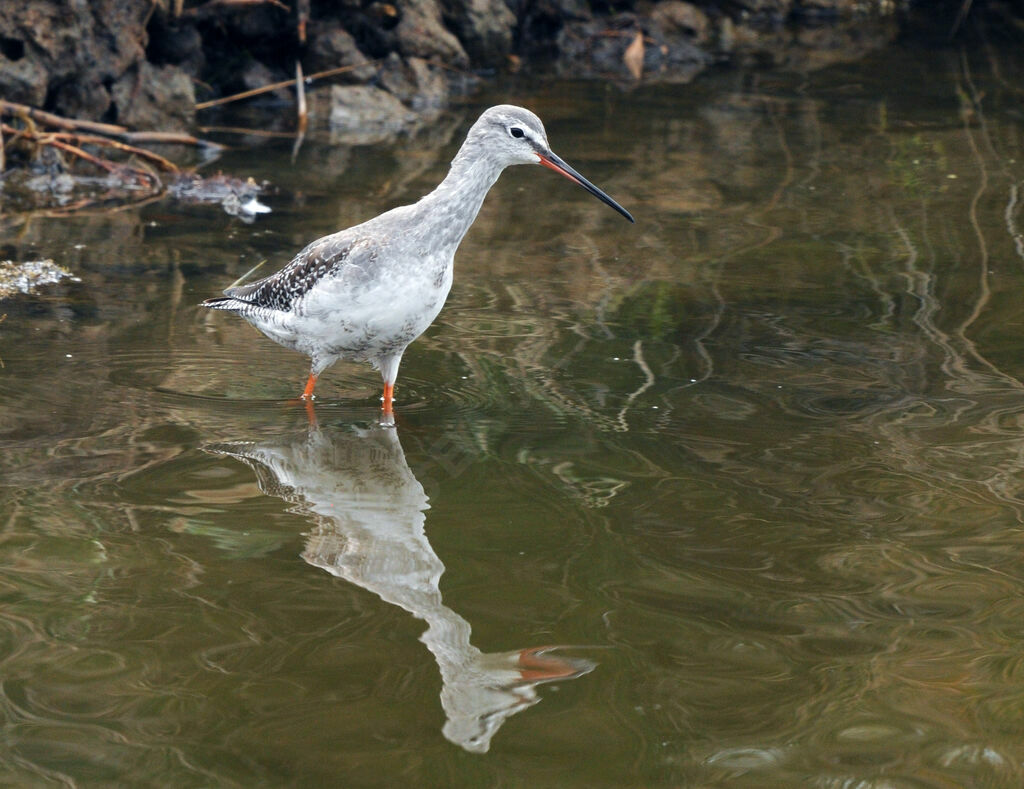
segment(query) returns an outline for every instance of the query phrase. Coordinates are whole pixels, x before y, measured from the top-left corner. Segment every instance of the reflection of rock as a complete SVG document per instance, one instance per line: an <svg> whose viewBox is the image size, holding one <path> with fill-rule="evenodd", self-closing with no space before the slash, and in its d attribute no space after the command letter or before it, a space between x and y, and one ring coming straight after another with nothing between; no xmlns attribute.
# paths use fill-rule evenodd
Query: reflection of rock
<svg viewBox="0 0 1024 789"><path fill-rule="evenodd" d="M421 639L437 660L443 683L440 697L447 719L442 732L451 741L472 752L487 752L492 738L507 718L540 701L535 686L553 680L575 678L593 669L593 662L560 656L550 647L514 650L506 653L484 654L470 643L471 625L444 604L438 584L445 568L428 541L424 529L428 498L407 463L395 428L331 433L316 428L292 441L219 445L207 449L241 458L256 471L262 491L286 499L314 522L302 556L307 562L376 594L384 601L400 607L428 623Z"/></svg>
<svg viewBox="0 0 1024 789"><path fill-rule="evenodd" d="M621 13L609 16L550 2L538 4L527 12L522 25L528 33L520 34L526 49L536 52L555 52L557 70L564 75L623 79L631 77L623 56L639 32L644 40L642 73L645 79L687 82L713 63L727 60L735 63L815 70L834 63L855 60L893 41L899 31L892 3L863 4L845 0L821 0L813 7L787 0L739 0L727 16L719 9L710 15L682 0L670 0L652 5L647 13ZM737 14L736 6L747 7Z"/></svg>

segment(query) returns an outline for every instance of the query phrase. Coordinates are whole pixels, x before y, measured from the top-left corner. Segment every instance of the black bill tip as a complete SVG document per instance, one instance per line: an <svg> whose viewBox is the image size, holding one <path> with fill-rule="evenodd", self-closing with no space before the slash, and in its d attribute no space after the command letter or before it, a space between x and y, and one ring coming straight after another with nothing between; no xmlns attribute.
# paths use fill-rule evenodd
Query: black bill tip
<svg viewBox="0 0 1024 789"><path fill-rule="evenodd" d="M593 184L555 154L549 153L537 153L540 164L557 172L580 186L619 213L632 223L636 223L634 217L617 202L602 190Z"/></svg>

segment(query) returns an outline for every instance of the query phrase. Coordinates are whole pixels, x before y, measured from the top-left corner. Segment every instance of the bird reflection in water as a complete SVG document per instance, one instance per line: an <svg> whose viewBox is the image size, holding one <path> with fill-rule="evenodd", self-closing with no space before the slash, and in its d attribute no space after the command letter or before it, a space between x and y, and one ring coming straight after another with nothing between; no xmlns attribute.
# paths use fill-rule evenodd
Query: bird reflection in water
<svg viewBox="0 0 1024 789"><path fill-rule="evenodd" d="M313 421L308 431L294 438L263 443L247 442L209 446L207 450L241 459L254 469L261 490L291 503L314 522L301 557L311 564L372 592L388 603L399 606L428 624L421 640L435 657L442 677L441 703L447 719L442 731L447 739L471 752L484 753L504 720L540 701L536 686L544 682L573 679L591 671L596 664L585 659L560 655L557 647L524 648L502 653L483 653L471 644L471 624L445 605L438 585L445 568L425 535L425 512L429 507L427 494L407 463L395 427L324 430Z"/></svg>

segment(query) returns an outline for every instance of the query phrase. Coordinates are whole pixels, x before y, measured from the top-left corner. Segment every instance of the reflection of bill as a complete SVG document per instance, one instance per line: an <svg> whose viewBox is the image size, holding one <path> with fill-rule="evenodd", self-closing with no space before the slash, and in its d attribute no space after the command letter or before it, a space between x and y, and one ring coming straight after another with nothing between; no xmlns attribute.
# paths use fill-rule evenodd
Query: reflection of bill
<svg viewBox="0 0 1024 789"><path fill-rule="evenodd" d="M428 498L407 463L395 428L383 428L360 431L325 431L315 427L291 441L219 445L208 449L239 458L256 470L261 490L296 504L314 523L302 555L307 562L370 591L425 621L428 626L421 639L436 658L442 678L441 702L447 718L442 732L449 740L471 752L487 752L491 739L508 717L540 701L535 687L542 682L575 678L592 670L595 664L587 659L560 656L557 647L539 647L486 655L470 643L471 624L444 605L438 584L445 568L427 540L424 529Z"/></svg>

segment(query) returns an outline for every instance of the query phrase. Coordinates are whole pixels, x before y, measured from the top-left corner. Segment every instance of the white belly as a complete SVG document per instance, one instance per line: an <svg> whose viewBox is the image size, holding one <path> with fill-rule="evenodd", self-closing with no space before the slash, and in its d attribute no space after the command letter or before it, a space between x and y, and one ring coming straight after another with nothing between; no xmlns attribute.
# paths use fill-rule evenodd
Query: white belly
<svg viewBox="0 0 1024 789"><path fill-rule="evenodd" d="M294 333L296 349L327 362L326 357L373 361L398 354L429 327L443 307L452 283L452 267L449 259L447 265L418 265L415 271L392 272L367 280L357 271L326 279L315 286L297 303L288 327Z"/></svg>

